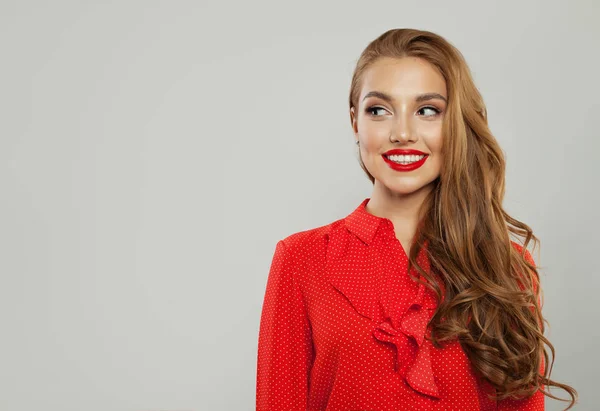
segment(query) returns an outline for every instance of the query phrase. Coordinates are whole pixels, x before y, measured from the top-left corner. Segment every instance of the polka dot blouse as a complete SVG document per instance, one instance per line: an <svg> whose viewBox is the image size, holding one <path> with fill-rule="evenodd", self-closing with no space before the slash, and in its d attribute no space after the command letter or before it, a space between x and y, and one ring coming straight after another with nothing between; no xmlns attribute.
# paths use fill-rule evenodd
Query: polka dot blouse
<svg viewBox="0 0 600 411"><path fill-rule="evenodd" d="M544 394L539 390L529 399L492 401L487 398L486 392L494 393L492 386L476 377L457 339L438 350L424 337L430 333L427 324L436 309L435 294L427 287L412 280L407 273L408 257L395 235L391 220L372 215L365 209L368 197L347 217L324 226L292 234L277 243L266 285L258 339L256 394L256 411L323 410L328 411L441 410L456 411L503 410L544 411ZM426 254L421 250L418 259L419 265L429 272ZM412 267L414 278L420 274Z"/></svg>

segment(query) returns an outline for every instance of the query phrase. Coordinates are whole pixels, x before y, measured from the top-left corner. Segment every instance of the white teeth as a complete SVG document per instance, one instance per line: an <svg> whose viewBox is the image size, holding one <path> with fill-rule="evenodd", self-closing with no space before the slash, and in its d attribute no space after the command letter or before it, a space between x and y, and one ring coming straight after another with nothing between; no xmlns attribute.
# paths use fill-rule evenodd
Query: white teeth
<svg viewBox="0 0 600 411"><path fill-rule="evenodd" d="M426 155L392 155L387 158L396 163L404 164L408 164L413 163L422 159Z"/></svg>

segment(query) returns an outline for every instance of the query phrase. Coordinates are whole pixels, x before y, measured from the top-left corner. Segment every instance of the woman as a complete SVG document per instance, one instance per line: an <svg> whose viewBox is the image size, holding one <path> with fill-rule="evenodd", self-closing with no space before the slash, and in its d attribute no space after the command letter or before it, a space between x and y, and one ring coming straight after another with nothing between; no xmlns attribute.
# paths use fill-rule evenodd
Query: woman
<svg viewBox="0 0 600 411"><path fill-rule="evenodd" d="M571 396L569 409L576 403L577 393L572 387L549 379L547 344L554 355L554 348L544 335L538 271L526 245L539 243L529 226L509 216L502 207L506 164L501 149L488 127L484 103L461 53L438 34L412 29L389 30L369 44L360 57L353 76L349 100L350 115L361 166L373 184L373 193L346 217L324 226L292 234L277 243L266 287L260 326L257 368L256 410L461 410L544 410L544 395L560 400L545 390L546 385L563 388ZM509 233L524 239L523 245L510 239Z"/></svg>

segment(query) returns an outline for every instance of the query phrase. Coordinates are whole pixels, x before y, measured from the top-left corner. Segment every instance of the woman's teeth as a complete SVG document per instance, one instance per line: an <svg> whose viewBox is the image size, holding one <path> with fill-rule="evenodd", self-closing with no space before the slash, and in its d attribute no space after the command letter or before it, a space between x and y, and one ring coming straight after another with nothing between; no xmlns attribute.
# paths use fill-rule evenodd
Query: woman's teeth
<svg viewBox="0 0 600 411"><path fill-rule="evenodd" d="M422 159L426 155L391 155L387 158L396 163L403 164L408 164L413 163Z"/></svg>

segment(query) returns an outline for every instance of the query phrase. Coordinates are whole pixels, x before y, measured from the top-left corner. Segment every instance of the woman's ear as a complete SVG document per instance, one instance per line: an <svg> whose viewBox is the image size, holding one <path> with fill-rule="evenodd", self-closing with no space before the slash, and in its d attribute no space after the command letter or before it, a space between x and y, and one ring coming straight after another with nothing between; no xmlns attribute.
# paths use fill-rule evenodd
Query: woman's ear
<svg viewBox="0 0 600 411"><path fill-rule="evenodd" d="M357 136L358 138L357 122L355 107L351 107L350 109L350 113L351 123L355 136Z"/></svg>

